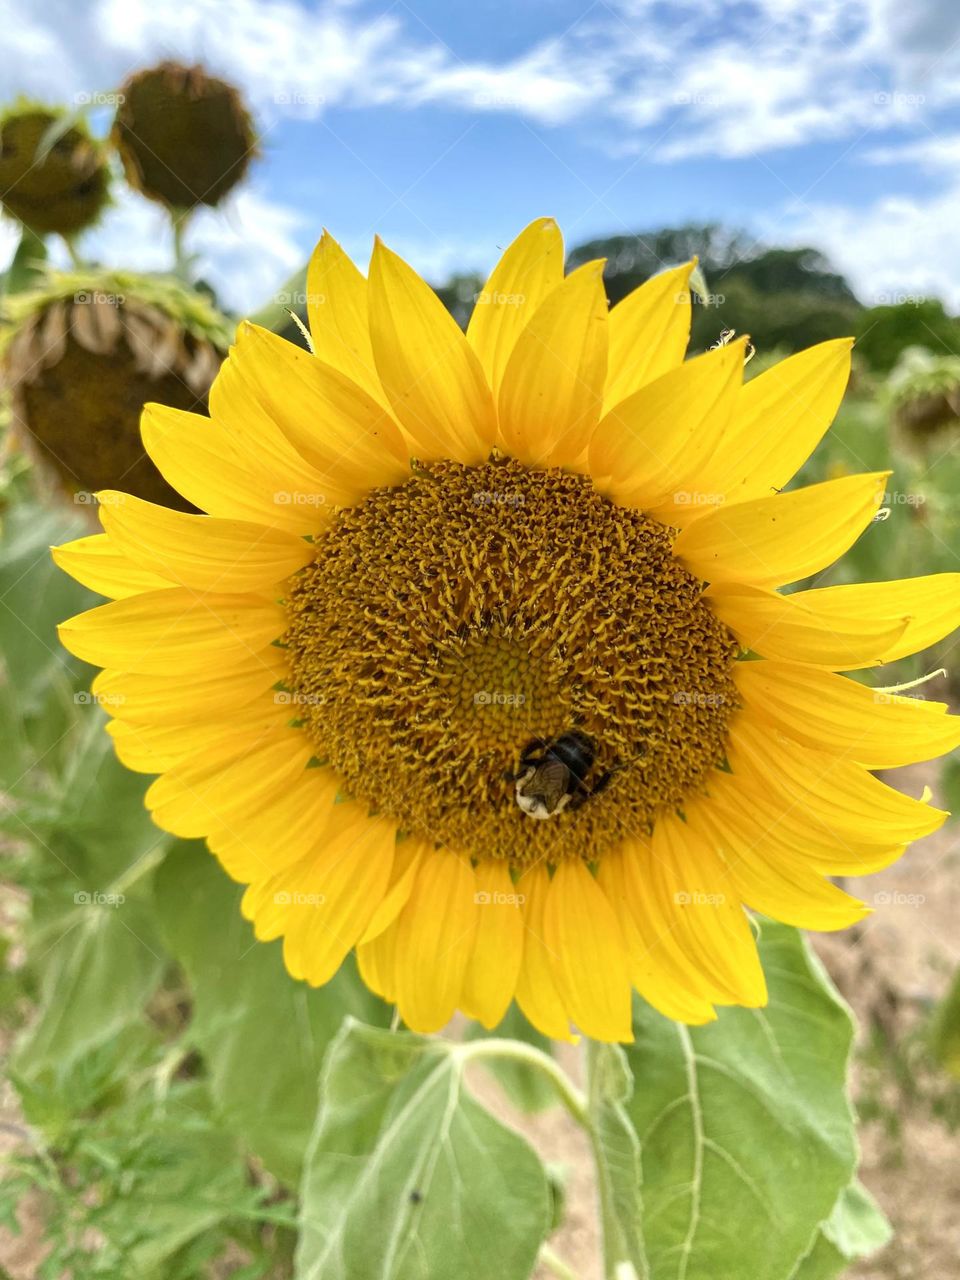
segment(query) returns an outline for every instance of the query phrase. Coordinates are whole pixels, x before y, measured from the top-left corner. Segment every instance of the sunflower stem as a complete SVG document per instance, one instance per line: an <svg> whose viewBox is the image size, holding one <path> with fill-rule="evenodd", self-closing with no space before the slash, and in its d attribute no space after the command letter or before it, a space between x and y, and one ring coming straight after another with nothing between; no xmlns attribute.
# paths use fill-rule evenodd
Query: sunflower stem
<svg viewBox="0 0 960 1280"><path fill-rule="evenodd" d="M454 1048L459 1057L468 1061L473 1061L491 1058L520 1062L538 1071L549 1079L557 1093L559 1100L574 1120L589 1133L592 1129L586 1097L557 1063L547 1054L531 1045L503 1038L492 1038L458 1043Z"/></svg>

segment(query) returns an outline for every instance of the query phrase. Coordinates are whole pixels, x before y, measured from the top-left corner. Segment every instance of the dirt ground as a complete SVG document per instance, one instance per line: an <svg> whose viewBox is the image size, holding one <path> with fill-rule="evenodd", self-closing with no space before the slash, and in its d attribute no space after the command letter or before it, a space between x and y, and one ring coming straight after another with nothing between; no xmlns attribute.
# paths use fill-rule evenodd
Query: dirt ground
<svg viewBox="0 0 960 1280"><path fill-rule="evenodd" d="M960 820L914 846L896 866L862 881L850 880L845 886L877 909L859 928L837 935L815 935L815 946L857 1017L861 1036L852 1092L862 1115L862 1178L895 1226L895 1239L877 1256L849 1269L848 1280L951 1280L960 1273L960 1140L934 1112L927 1080L912 1080L912 1061L905 1050L929 1006L943 994L960 961ZM559 1108L528 1118L513 1112L488 1077L477 1071L473 1088L508 1121L526 1134L546 1160L565 1169L568 1217L550 1245L579 1280L601 1280L590 1152L582 1134ZM33 1280L42 1253L38 1207L29 1202L21 1206L22 1235L14 1236L0 1228L0 1272L15 1280ZM12 1090L6 1087L0 1095L0 1159L18 1140L19 1118ZM889 781L917 796L933 771L920 766L900 772ZM564 1047L560 1060L576 1079L582 1072L577 1050ZM557 1273L542 1264L535 1273L536 1280L551 1280ZM896 1080L898 1067L910 1080L906 1088ZM933 1093L945 1087L941 1078L930 1085ZM889 1116L899 1121L891 1132Z"/></svg>

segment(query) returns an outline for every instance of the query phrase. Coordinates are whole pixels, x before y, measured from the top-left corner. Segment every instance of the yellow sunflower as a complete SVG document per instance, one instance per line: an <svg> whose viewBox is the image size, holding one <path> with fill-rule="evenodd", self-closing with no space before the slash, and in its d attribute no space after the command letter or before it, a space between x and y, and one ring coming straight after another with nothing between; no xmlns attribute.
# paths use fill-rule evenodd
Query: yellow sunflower
<svg viewBox="0 0 960 1280"><path fill-rule="evenodd" d="M261 940L281 937L289 973L314 985L326 983L354 948L364 978L418 1032L438 1030L457 1008L493 1027L514 999L544 1034L629 1040L631 987L670 1018L700 1024L721 1004L762 1005L766 994L746 908L815 930L845 927L866 912L827 877L880 869L946 816L871 774L950 751L960 734L945 705L875 690L836 673L883 664L941 639L960 619L960 574L780 594L778 588L824 569L872 523L887 475L854 475L782 493L833 419L849 373L850 341L823 342L743 384L744 344L735 341L684 362L690 322L689 263L653 278L608 312L599 261L564 276L559 228L549 218L531 224L502 255L463 334L427 285L389 248L376 244L367 280L326 234L308 269L311 352L245 323L210 393L210 418L149 404L141 421L145 448L168 482L207 515L182 514L115 492L100 494L103 533L55 549L58 564L112 601L64 623L60 636L71 653L105 668L94 684L122 762L158 776L146 796L157 824L181 837L201 837L245 891L243 909Z"/></svg>

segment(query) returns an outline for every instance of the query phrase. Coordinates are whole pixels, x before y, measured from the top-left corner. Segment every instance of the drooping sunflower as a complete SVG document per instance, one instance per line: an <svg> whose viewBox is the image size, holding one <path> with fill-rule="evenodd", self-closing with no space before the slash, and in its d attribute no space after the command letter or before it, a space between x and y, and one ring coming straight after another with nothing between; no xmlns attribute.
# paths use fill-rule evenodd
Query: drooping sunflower
<svg viewBox="0 0 960 1280"><path fill-rule="evenodd" d="M63 624L68 650L106 669L94 681L122 761L156 775L146 799L158 825L182 837L203 837L231 876L248 886L242 905L260 940L279 938L292 976L322 985L355 948L364 979L418 1031L439 1029L457 1008L493 1027L513 999L547 1035L629 1040L631 986L668 1017L699 1024L723 1004L762 1005L766 995L747 908L805 928L841 929L866 913L828 877L880 869L946 816L871 773L944 753L960 741L944 705L876 690L838 673L876 666L935 643L959 621L960 574L781 593L778 588L824 569L871 525L885 489L885 473L850 476L782 492L833 419L848 376L851 342L827 341L743 383L744 345L733 342L683 362L690 324L689 265L663 272L608 311L599 261L563 276L563 242L553 220L531 224L502 255L463 334L425 283L392 251L377 243L367 280L326 234L307 276L312 352L244 323L210 393L210 418L150 404L142 420L143 444L165 478L206 515L177 513L119 493L100 494L103 532L55 550L58 564L112 600Z"/></svg>

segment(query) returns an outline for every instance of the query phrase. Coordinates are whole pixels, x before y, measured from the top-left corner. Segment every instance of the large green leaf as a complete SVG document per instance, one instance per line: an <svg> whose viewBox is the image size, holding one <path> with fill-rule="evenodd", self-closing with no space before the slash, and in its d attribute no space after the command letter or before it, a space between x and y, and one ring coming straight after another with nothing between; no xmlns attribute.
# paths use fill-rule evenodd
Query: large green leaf
<svg viewBox="0 0 960 1280"><path fill-rule="evenodd" d="M792 929L763 921L760 948L770 992L769 1006L762 1010L727 1009L708 1027L688 1028L668 1021L638 1001L635 1014L636 1042L625 1050L636 1084L627 1107L640 1140L644 1207L643 1233L652 1280L788 1280L853 1176L856 1154L852 1114L844 1082L852 1035L851 1017L800 935Z"/></svg>
<svg viewBox="0 0 960 1280"><path fill-rule="evenodd" d="M536 1155L520 1136L502 1126L464 1091L463 1074L466 1058L454 1045L409 1034L380 1031L349 1023L332 1047L324 1072L320 1109L302 1186L301 1234L296 1271L298 1280L436 1280L447 1276L465 1280L527 1280L550 1222L550 1197L546 1174Z"/></svg>
<svg viewBox="0 0 960 1280"><path fill-rule="evenodd" d="M347 1014L385 1026L390 1010L364 987L350 963L325 987L315 990L289 976L284 967L280 943L257 943L239 908L243 889L231 882L202 843L177 844L158 874L156 886L159 919L171 951L185 969L195 1002L190 1033L209 1067L213 1094L223 1119L282 1180L296 1185L316 1112L318 1083L323 1056Z"/></svg>
<svg viewBox="0 0 960 1280"><path fill-rule="evenodd" d="M799 1263L789 1280L834 1280L855 1260L872 1254L888 1242L892 1234L889 1224L874 1200L860 1183L854 1182L842 1192L829 1218L818 1231L811 1250Z"/></svg>

